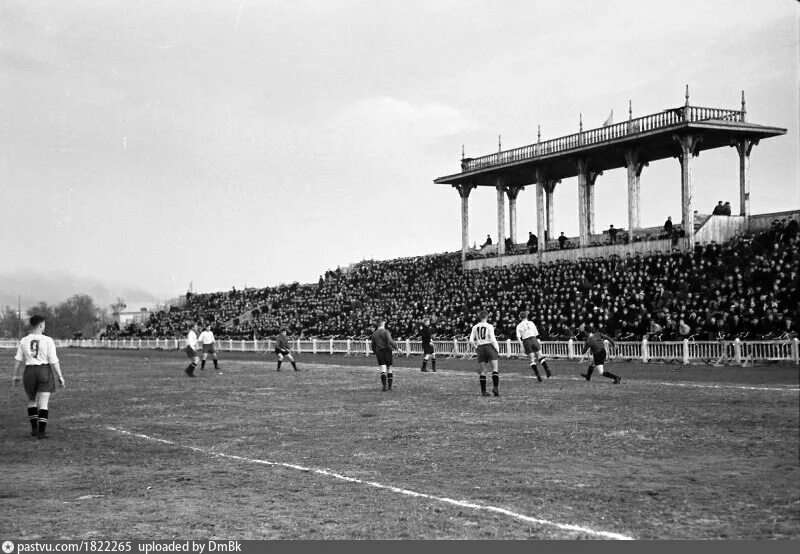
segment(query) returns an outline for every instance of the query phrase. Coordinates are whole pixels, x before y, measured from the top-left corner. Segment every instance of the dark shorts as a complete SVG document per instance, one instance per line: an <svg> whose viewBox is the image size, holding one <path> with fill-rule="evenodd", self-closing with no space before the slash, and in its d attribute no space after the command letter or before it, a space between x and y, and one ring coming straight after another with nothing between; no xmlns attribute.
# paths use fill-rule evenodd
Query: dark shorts
<svg viewBox="0 0 800 554"><path fill-rule="evenodd" d="M499 359L499 355L497 351L492 344L486 344L477 346L477 360L482 363L494 361Z"/></svg>
<svg viewBox="0 0 800 554"><path fill-rule="evenodd" d="M203 344L202 348L204 353L207 353L214 354L216 351L214 342L209 344Z"/></svg>
<svg viewBox="0 0 800 554"><path fill-rule="evenodd" d="M274 351L275 355L288 355L290 352L290 350L285 348L280 348L276 347Z"/></svg>
<svg viewBox="0 0 800 554"><path fill-rule="evenodd" d="M30 401L35 401L38 392L47 392L51 393L55 391L55 380L51 366L47 363L42 365L26 365L23 375L23 385L26 393Z"/></svg>
<svg viewBox="0 0 800 554"><path fill-rule="evenodd" d="M187 345L184 350L189 358L194 358L198 355L197 354L196 350L191 347L192 346Z"/></svg>
<svg viewBox="0 0 800 554"><path fill-rule="evenodd" d="M378 349L375 353L377 360L378 365L382 367L384 365L388 367L393 365L393 353L391 349Z"/></svg>
<svg viewBox="0 0 800 554"><path fill-rule="evenodd" d="M593 353L593 358L594 364L595 366L600 365L604 365L602 364L606 361L607 355L605 350L603 350L597 353Z"/></svg>
<svg viewBox="0 0 800 554"><path fill-rule="evenodd" d="M431 342L427 344L423 344L423 354L434 354L434 348Z"/></svg>
<svg viewBox="0 0 800 554"><path fill-rule="evenodd" d="M536 337L529 337L523 340L524 353L529 354L533 352L537 352L538 353L541 349L540 343Z"/></svg>

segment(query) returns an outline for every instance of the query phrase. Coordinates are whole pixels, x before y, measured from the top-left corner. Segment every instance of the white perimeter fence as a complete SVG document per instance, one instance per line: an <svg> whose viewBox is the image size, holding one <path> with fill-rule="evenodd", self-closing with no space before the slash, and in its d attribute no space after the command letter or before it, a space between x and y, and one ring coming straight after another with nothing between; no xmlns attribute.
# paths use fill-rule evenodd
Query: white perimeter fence
<svg viewBox="0 0 800 554"><path fill-rule="evenodd" d="M611 360L692 364L734 365L744 366L756 362L789 362L800 365L798 342L796 338L789 340L761 341L690 341L660 342L654 341L618 342L612 347L606 343L607 351ZM173 338L151 339L133 339L110 340L83 339L73 340L55 340L56 347L144 350L179 350L185 346L184 339ZM342 354L346 356L368 356L372 354L369 340L359 339L298 339L291 341L295 353L328 354ZM584 342L570 340L566 341L541 341L543 356L556 359L576 359L582 356ZM250 352L273 352L275 345L275 340L218 340L215 347L221 351ZM475 351L466 340L433 340L435 353L441 357L468 359L475 357ZM517 341L506 340L499 342L501 356L507 358L524 356L521 346ZM406 357L422 354L422 342L415 340L402 340L397 342ZM0 340L0 348L15 349L18 343L13 340Z"/></svg>

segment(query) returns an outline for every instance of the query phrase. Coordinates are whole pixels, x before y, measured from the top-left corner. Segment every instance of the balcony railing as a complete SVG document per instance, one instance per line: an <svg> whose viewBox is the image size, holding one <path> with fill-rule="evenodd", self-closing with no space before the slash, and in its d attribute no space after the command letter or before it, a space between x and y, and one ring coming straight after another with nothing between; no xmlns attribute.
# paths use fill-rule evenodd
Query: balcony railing
<svg viewBox="0 0 800 554"><path fill-rule="evenodd" d="M475 158L467 158L462 161L462 173L513 162L521 161L587 146L637 134L665 128L687 122L692 122L718 120L740 122L744 121L744 111L690 106L668 110L600 128L593 129L513 149Z"/></svg>

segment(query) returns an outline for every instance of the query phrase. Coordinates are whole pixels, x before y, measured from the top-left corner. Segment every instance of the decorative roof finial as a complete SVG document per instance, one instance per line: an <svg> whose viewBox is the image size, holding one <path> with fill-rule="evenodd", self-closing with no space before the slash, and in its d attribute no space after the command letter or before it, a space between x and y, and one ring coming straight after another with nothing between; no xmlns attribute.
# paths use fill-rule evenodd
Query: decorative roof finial
<svg viewBox="0 0 800 554"><path fill-rule="evenodd" d="M465 158L465 152L464 145L462 142L462 149L461 156L461 160L464 160Z"/></svg>
<svg viewBox="0 0 800 554"><path fill-rule="evenodd" d="M537 125L537 143L540 143L541 141L541 126L539 125Z"/></svg>
<svg viewBox="0 0 800 554"><path fill-rule="evenodd" d="M498 134L498 152L502 152L502 149L501 136L502 135Z"/></svg>
<svg viewBox="0 0 800 554"><path fill-rule="evenodd" d="M689 107L689 86L690 85L686 84L685 93L685 106Z"/></svg>
<svg viewBox="0 0 800 554"><path fill-rule="evenodd" d="M582 132L582 113L579 113L579 132Z"/></svg>
<svg viewBox="0 0 800 554"><path fill-rule="evenodd" d="M742 121L745 121L746 110L745 95L744 90L742 90L741 99L741 103Z"/></svg>
<svg viewBox="0 0 800 554"><path fill-rule="evenodd" d="M629 99L629 120L632 120L632 101L633 100Z"/></svg>

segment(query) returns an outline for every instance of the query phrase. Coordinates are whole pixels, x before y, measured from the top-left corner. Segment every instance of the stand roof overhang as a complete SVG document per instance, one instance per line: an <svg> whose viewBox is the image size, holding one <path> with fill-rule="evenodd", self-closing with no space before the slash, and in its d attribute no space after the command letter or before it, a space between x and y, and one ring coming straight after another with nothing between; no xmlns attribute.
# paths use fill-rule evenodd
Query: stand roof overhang
<svg viewBox="0 0 800 554"><path fill-rule="evenodd" d="M536 144L479 158L477 160L497 156L497 163L488 162L477 169L471 169L468 164L474 160L466 159L466 170L460 173L436 178L433 183L451 185L469 184L477 186L497 186L497 177L503 176L503 185L522 186L537 182L536 170L541 169L548 179L558 180L578 176L578 159L585 159L592 171L602 171L625 167L625 151L634 148L638 150L640 161L648 162L679 156L682 149L674 137L692 134L700 137L695 153L709 149L732 146L741 139L758 140L785 134L787 129L743 122L720 119L697 121L681 121L647 131L632 130L629 123L621 123L608 128L591 130L548 142L564 141L564 148L545 153L538 147L548 143ZM581 143L581 138L593 133L606 133L609 138L589 144ZM611 129L626 125L621 132L616 133Z"/></svg>

